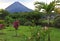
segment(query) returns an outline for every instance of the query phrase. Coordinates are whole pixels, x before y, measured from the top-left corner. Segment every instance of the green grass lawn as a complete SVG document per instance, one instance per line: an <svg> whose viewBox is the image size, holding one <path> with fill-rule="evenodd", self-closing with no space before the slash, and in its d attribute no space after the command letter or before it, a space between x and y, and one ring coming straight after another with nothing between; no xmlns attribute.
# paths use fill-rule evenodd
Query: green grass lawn
<svg viewBox="0 0 60 41"><path fill-rule="evenodd" d="M18 33L18 37L14 37L16 33L15 34L15 30L12 26L10 27L6 27L6 29L2 30L0 30L0 37L0 41L25 41L23 40L27 38L25 37L30 37L31 36L30 31L30 27L28 26L20 26L17 33ZM52 29L51 36L51 41L60 41L60 29L56 28L50 28ZM3 32L5 34L1 34Z"/></svg>

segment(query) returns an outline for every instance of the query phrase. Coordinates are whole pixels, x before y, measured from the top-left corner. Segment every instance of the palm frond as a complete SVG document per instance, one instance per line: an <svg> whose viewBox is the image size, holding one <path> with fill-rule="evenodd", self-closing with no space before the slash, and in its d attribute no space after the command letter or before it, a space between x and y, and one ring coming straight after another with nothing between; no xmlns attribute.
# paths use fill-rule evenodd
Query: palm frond
<svg viewBox="0 0 60 41"><path fill-rule="evenodd" d="M34 2L36 3L33 5L37 5L36 8L41 10L42 9L43 9L47 12L52 12L50 11L54 10L55 6L55 1L53 1L49 4L47 4L43 2Z"/></svg>
<svg viewBox="0 0 60 41"><path fill-rule="evenodd" d="M44 2L40 2L36 1L34 5L40 4L42 5L46 4Z"/></svg>
<svg viewBox="0 0 60 41"><path fill-rule="evenodd" d="M55 2L53 0L48 6L46 10L46 11L50 12L50 11L54 10L55 4Z"/></svg>
<svg viewBox="0 0 60 41"><path fill-rule="evenodd" d="M47 4L46 4L43 2L35 2L34 6L35 5L37 5L36 8L39 9L46 9L47 8Z"/></svg>

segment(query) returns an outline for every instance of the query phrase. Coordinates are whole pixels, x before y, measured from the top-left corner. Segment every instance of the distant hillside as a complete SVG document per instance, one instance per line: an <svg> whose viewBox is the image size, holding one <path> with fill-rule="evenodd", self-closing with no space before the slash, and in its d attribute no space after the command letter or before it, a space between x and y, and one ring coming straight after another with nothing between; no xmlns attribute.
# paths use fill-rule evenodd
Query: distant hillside
<svg viewBox="0 0 60 41"><path fill-rule="evenodd" d="M9 12L13 13L16 12L31 12L32 10L26 7L20 3L18 2L16 2L12 4L5 9L6 10Z"/></svg>

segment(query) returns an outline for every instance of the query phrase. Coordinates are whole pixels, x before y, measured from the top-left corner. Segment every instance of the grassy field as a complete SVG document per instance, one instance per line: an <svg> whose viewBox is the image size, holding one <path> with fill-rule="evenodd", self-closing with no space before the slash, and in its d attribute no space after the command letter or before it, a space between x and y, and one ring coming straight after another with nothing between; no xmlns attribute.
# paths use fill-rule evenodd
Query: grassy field
<svg viewBox="0 0 60 41"><path fill-rule="evenodd" d="M20 26L17 32L18 33L18 37L15 37L15 33L16 35L15 30L13 27L6 27L6 29L0 30L0 41L24 41L25 37L24 35L26 35L26 37L27 37L31 36L29 26ZM51 41L60 41L60 29L56 28L50 28L52 29L51 36ZM4 34L1 34L2 33Z"/></svg>

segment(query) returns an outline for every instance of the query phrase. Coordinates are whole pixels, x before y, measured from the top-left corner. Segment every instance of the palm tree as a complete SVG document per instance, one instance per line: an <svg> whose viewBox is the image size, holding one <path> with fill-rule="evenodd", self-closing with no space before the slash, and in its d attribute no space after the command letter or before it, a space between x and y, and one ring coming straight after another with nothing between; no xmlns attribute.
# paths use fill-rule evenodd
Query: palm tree
<svg viewBox="0 0 60 41"><path fill-rule="evenodd" d="M42 12L47 14L48 15L47 18L48 22L48 26L49 26L50 20L50 15L49 15L53 10L54 12L55 5L55 1L51 1L53 2L49 2L51 3L49 4L42 2L35 2L35 4L34 4L36 8L37 11L41 11L43 8L43 11ZM48 41L50 41L50 32L48 35Z"/></svg>

